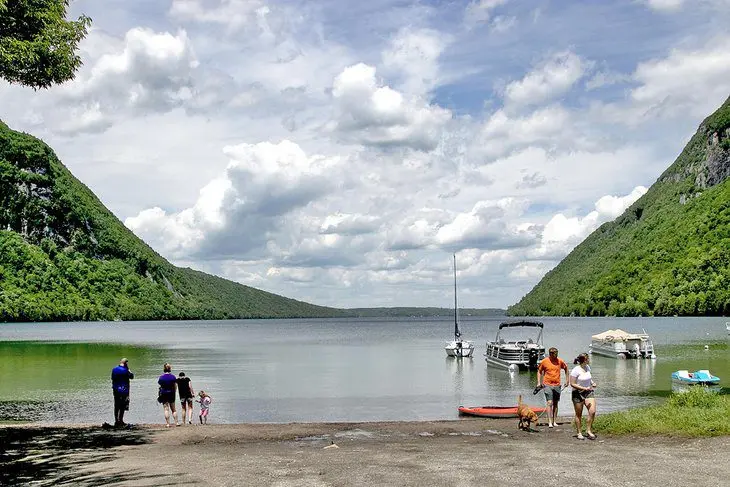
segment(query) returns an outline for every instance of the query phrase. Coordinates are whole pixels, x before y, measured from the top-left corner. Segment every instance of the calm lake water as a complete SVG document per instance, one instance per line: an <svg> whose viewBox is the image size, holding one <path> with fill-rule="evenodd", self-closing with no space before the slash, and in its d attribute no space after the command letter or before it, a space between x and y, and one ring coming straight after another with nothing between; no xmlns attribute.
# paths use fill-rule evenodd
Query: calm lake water
<svg viewBox="0 0 730 487"><path fill-rule="evenodd" d="M486 341L493 339L502 318L482 318L462 321L463 336L477 345L471 359L447 359L443 347L453 334L453 320L400 319L396 320L357 319L257 320L166 322L0 324L0 420L100 423L113 420L110 372L122 356L128 357L136 379L132 380L131 407L124 419L131 422L162 423L162 407L156 401L158 377L165 361L173 364L173 374L183 370L192 380L194 390L208 390L213 398L209 423L411 420L456 419L458 405L515 405L518 393L531 405L544 406L543 396L531 394L537 378L533 372L512 373L486 365L483 355ZM559 347L561 357L571 366L573 357L587 349L592 335L613 327L636 332L643 328L653 336L658 358L652 361L619 360L595 356L591 364L596 382L599 413L653 403L671 391L670 372L679 369L708 369L720 377L725 388L730 384L730 342L724 324L727 318L545 318L544 345ZM564 413L571 407L568 394L560 401Z"/></svg>

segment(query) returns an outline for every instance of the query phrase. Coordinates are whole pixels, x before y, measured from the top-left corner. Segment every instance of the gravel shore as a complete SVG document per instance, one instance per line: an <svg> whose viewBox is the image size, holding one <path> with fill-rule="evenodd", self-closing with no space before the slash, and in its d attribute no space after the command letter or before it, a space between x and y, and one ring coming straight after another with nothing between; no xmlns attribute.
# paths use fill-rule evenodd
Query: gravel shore
<svg viewBox="0 0 730 487"><path fill-rule="evenodd" d="M266 486L461 486L484 485L514 486L555 484L563 486L614 486L659 485L664 487L725 485L730 474L727 453L730 449L730 437L691 439L679 438L599 435L598 440L577 440L568 422L553 428L538 424L532 432L518 431L516 420L461 419L456 421L408 422L325 423L194 425L167 428L157 425L138 425L126 430L107 430L91 425L33 425L0 427L0 485L118 485L141 486L165 485Z"/></svg>

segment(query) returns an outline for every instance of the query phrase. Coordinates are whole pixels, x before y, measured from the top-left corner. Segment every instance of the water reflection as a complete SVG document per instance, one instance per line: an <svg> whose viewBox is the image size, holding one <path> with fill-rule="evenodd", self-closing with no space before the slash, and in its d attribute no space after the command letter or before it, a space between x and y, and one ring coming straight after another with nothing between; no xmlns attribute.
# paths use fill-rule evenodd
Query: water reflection
<svg viewBox="0 0 730 487"><path fill-rule="evenodd" d="M532 395L536 380L536 372L509 373L506 369L488 366L482 357L483 345L503 319L497 317L468 323L478 347L473 359L449 359L444 356L442 342L448 320L235 320L224 322L75 323L0 325L0 416L18 404L27 404L28 419L62 422L108 422L112 416L109 372L122 356L128 356L134 373L129 422L162 422L162 412L156 400L156 382L164 362L172 362L174 373L184 370L197 390L210 390L215 400L210 421L217 423L254 422L405 420L456 419L458 405L514 405L520 393L529 406L544 406L544 394ZM671 391L670 373L679 369L708 369L725 384L730 378L730 344L723 327L719 336L716 319L595 319L545 318L545 345L555 345L571 369L573 356L585 351L591 335L610 328L647 329L658 348L656 361L642 361L596 357L591 364L598 384L597 397L601 413L654 402ZM571 408L568 390L561 401L561 408ZM119 343L122 338L135 345Z"/></svg>
<svg viewBox="0 0 730 487"><path fill-rule="evenodd" d="M649 359L618 359L593 355L591 359L591 365L595 379L604 394L615 394L618 390L625 394L638 394L643 392L647 386L654 383L655 360Z"/></svg>
<svg viewBox="0 0 730 487"><path fill-rule="evenodd" d="M154 374L153 370L162 369L163 352L154 348L97 343L8 342L0 342L0 420L15 421L78 421L82 418L100 422L105 416L100 414L100 405L108 403L111 394L110 372L123 356L129 359L130 366L138 378ZM140 379L132 382L133 398L144 390L149 395L156 394L156 387L151 380Z"/></svg>

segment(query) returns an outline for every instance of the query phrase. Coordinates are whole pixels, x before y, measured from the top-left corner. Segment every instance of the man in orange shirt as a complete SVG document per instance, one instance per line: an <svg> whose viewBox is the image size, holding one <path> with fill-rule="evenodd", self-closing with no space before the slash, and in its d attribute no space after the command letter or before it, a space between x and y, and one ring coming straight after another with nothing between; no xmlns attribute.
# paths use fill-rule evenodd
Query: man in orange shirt
<svg viewBox="0 0 730 487"><path fill-rule="evenodd" d="M552 346L549 350L549 356L543 359L538 366L537 379L537 388L542 388L546 398L548 417L548 424L549 428L553 428L557 421L558 404L562 390L560 373L561 369L565 371L565 387L570 383L568 367L564 361L558 357L558 349Z"/></svg>

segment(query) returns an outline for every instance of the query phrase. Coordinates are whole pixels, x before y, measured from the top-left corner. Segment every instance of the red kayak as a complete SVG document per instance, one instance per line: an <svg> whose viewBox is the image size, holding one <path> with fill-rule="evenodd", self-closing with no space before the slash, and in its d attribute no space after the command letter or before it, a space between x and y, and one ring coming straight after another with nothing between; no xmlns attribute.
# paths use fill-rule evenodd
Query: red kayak
<svg viewBox="0 0 730 487"><path fill-rule="evenodd" d="M517 406L492 406L470 407L460 406L458 409L459 415L492 418L517 418ZM529 406L535 413L540 414L548 409L544 407L537 407Z"/></svg>

